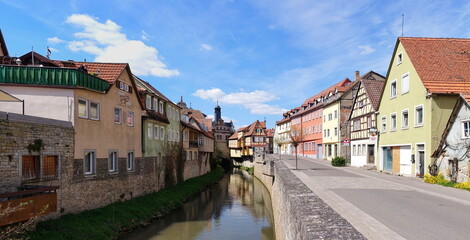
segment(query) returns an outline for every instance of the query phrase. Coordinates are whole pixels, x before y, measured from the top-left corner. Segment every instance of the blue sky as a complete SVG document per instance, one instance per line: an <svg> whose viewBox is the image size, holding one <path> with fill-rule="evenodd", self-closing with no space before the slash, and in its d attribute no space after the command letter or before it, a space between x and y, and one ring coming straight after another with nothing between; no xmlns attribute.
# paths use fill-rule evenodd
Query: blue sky
<svg viewBox="0 0 470 240"><path fill-rule="evenodd" d="M408 1L404 0L388 1L337 1L293 0L274 1L262 0L220 0L98 1L64 1L0 0L1 18L0 24L11 56L19 56L33 49L45 56L47 45L53 50L52 59L121 62L129 62L134 73L149 82L176 103L182 95L185 102L209 115L213 115L215 103L219 100L224 118L233 120L237 127L247 125L256 120L267 120L269 127L274 127L275 121L281 119L283 111L299 106L304 100L325 88L347 77L354 79L354 71L358 70L362 73L373 70L385 76L396 39L401 34L402 14L405 14L404 36L423 37L451 37L470 38L470 3L466 1Z"/></svg>

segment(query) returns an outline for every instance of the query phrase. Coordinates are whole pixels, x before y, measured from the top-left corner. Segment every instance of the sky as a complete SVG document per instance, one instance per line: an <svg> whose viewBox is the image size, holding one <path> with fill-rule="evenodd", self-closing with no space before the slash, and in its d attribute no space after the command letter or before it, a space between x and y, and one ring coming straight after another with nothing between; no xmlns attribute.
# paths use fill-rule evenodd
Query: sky
<svg viewBox="0 0 470 240"><path fill-rule="evenodd" d="M222 117L228 121L232 120L237 128L248 125L257 120L266 120L269 128L275 128L275 122L282 119L282 113L302 104L305 99L346 78L354 79L354 72L359 70L362 74L372 70L385 76L397 37L402 36L402 22L404 14L403 37L435 37L470 38L470 1L382 0L327 1L307 0L170 0L68 1L0 0L0 26L11 56L20 56L33 50L45 56L47 47L52 51L51 59L110 62L128 62L134 74L149 82L174 102L179 102L181 95L186 103L212 117L217 100L222 109Z"/></svg>

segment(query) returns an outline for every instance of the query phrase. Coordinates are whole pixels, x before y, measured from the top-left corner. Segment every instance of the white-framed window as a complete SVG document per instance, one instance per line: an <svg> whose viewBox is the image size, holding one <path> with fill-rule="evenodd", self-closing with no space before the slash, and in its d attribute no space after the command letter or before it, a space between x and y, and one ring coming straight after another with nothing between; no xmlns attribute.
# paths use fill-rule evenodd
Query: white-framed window
<svg viewBox="0 0 470 240"><path fill-rule="evenodd" d="M121 124L122 122L122 109L120 108L115 107L114 110L114 123L117 124Z"/></svg>
<svg viewBox="0 0 470 240"><path fill-rule="evenodd" d="M127 121L127 125L130 126L134 126L134 112L130 111L128 111Z"/></svg>
<svg viewBox="0 0 470 240"><path fill-rule="evenodd" d="M367 116L367 128L371 128L372 126L372 117L371 116Z"/></svg>
<svg viewBox="0 0 470 240"><path fill-rule="evenodd" d="M462 121L462 137L465 138L470 138L470 120L466 120Z"/></svg>
<svg viewBox="0 0 470 240"><path fill-rule="evenodd" d="M151 109L156 110L154 111L158 111L158 99L157 98L153 98L153 105Z"/></svg>
<svg viewBox="0 0 470 240"><path fill-rule="evenodd" d="M401 90L401 94L404 94L409 92L409 75L411 74L407 73L403 75L402 74Z"/></svg>
<svg viewBox="0 0 470 240"><path fill-rule="evenodd" d="M386 121L386 116L382 116L382 125L381 132L386 132L387 128L386 127L386 123L387 119Z"/></svg>
<svg viewBox="0 0 470 240"><path fill-rule="evenodd" d="M118 162L118 154L116 150L111 150L109 151L108 160L108 171L111 172L117 172Z"/></svg>
<svg viewBox="0 0 470 240"><path fill-rule="evenodd" d="M397 94L397 81L395 80L394 79L391 83L390 88L390 98L395 98Z"/></svg>
<svg viewBox="0 0 470 240"><path fill-rule="evenodd" d="M337 111L338 110L335 110L334 113L334 118L337 119L337 114L338 116Z"/></svg>
<svg viewBox="0 0 470 240"><path fill-rule="evenodd" d="M409 125L409 113L408 109L404 109L406 110L402 110L402 119L401 123L402 125L402 129L408 129Z"/></svg>
<svg viewBox="0 0 470 240"><path fill-rule="evenodd" d="M84 99L80 99L79 97L78 102L78 117L81 118L88 118L88 101Z"/></svg>
<svg viewBox="0 0 470 240"><path fill-rule="evenodd" d="M334 129L334 135L337 136L338 135L338 131L336 126Z"/></svg>
<svg viewBox="0 0 470 240"><path fill-rule="evenodd" d="M324 137L326 137L327 136L326 129L324 131Z"/></svg>
<svg viewBox="0 0 470 240"><path fill-rule="evenodd" d="M148 124L147 128L148 138L152 138L153 137L152 133L153 135L153 130L152 132L153 128L153 125L152 124Z"/></svg>
<svg viewBox="0 0 470 240"><path fill-rule="evenodd" d="M356 145L353 145L353 150L352 155L355 156L356 156L357 152L356 149Z"/></svg>
<svg viewBox="0 0 470 240"><path fill-rule="evenodd" d="M164 104L161 100L159 103L160 109L159 107L159 112L163 114L164 112Z"/></svg>
<svg viewBox="0 0 470 240"><path fill-rule="evenodd" d="M401 64L403 60L403 53L401 52L397 54L397 65Z"/></svg>
<svg viewBox="0 0 470 240"><path fill-rule="evenodd" d="M357 131L360 130L360 121L359 119L355 119L354 121L353 119L353 131Z"/></svg>
<svg viewBox="0 0 470 240"><path fill-rule="evenodd" d="M396 129L397 124L396 113L392 113L390 116L390 122L391 120L390 125L391 123L390 127L390 131L395 131Z"/></svg>
<svg viewBox="0 0 470 240"><path fill-rule="evenodd" d="M90 101L89 104L89 118L93 120L99 120L100 118L100 105L99 103Z"/></svg>
<svg viewBox="0 0 470 240"><path fill-rule="evenodd" d="M147 95L146 98L146 108L150 110L151 108L152 110L152 97L149 95Z"/></svg>
<svg viewBox="0 0 470 240"><path fill-rule="evenodd" d="M96 154L95 150L86 150L84 156L84 171L85 175L91 175L96 173Z"/></svg>
<svg viewBox="0 0 470 240"><path fill-rule="evenodd" d="M163 140L164 140L165 132L165 131L164 127L160 127L160 139Z"/></svg>
<svg viewBox="0 0 470 240"><path fill-rule="evenodd" d="M362 155L362 151L361 144L360 144L358 145L357 146L357 154L358 156Z"/></svg>
<svg viewBox="0 0 470 240"><path fill-rule="evenodd" d="M131 151L127 153L127 170L129 171L133 171L135 167L134 167L135 165L134 152Z"/></svg>
<svg viewBox="0 0 470 240"><path fill-rule="evenodd" d="M157 125L155 125L153 130L154 132L154 138L157 139L159 138L159 126Z"/></svg>
<svg viewBox="0 0 470 240"><path fill-rule="evenodd" d="M331 121L333 119L332 114L333 113L329 113L328 116L328 120Z"/></svg>
<svg viewBox="0 0 470 240"><path fill-rule="evenodd" d="M329 138L330 134L330 129L327 129L327 135Z"/></svg>
<svg viewBox="0 0 470 240"><path fill-rule="evenodd" d="M419 106L415 106L415 127L418 127L423 126L424 116L423 105L417 105Z"/></svg>
<svg viewBox="0 0 470 240"><path fill-rule="evenodd" d="M204 138L203 137L199 137L198 140L198 146L203 146L204 144Z"/></svg>

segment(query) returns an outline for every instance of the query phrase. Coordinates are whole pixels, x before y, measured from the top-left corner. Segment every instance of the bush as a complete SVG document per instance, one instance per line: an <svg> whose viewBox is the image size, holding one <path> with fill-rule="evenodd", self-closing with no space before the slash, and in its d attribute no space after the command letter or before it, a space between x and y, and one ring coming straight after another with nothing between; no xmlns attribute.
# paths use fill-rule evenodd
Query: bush
<svg viewBox="0 0 470 240"><path fill-rule="evenodd" d="M334 158L333 158L331 163L333 167L334 166L337 166L338 167L347 165L346 164L346 159L343 157L336 157Z"/></svg>

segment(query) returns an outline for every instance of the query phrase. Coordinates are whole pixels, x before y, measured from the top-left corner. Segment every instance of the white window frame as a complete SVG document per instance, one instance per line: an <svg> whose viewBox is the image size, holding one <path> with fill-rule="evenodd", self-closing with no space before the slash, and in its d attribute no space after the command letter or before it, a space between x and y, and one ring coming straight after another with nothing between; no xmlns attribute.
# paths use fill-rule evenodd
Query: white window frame
<svg viewBox="0 0 470 240"><path fill-rule="evenodd" d="M401 52L397 54L397 65L400 65L403 61L403 53Z"/></svg>
<svg viewBox="0 0 470 240"><path fill-rule="evenodd" d="M462 133L462 139L469 139L470 137L470 119L465 119L467 120L463 120L461 121ZM465 130L465 125L469 125L467 127L467 134ZM468 134L467 136L465 135Z"/></svg>
<svg viewBox="0 0 470 240"><path fill-rule="evenodd" d="M152 97L150 95L146 95L146 109L147 109L151 110L152 108Z"/></svg>
<svg viewBox="0 0 470 240"><path fill-rule="evenodd" d="M163 126L161 126L160 129L160 139L163 140L164 140L165 132L165 130Z"/></svg>
<svg viewBox="0 0 470 240"><path fill-rule="evenodd" d="M84 153L83 164L84 170L84 174L87 175L92 175L96 174L96 150L85 150ZM87 161L87 154L91 154L92 159L88 160L90 161L89 165L90 167L90 171L87 171L85 162Z"/></svg>
<svg viewBox="0 0 470 240"><path fill-rule="evenodd" d="M87 114L88 112L89 119L94 120L95 120L99 121L100 119L100 103L93 101L89 101L88 107L87 110ZM91 105L93 104L96 104L97 106L97 116L96 118L92 118L90 114Z"/></svg>
<svg viewBox="0 0 470 240"><path fill-rule="evenodd" d="M109 150L108 155L108 170L110 173L114 173L118 172L118 151L116 150ZM110 163L113 163L114 168L112 168L112 164Z"/></svg>
<svg viewBox="0 0 470 240"><path fill-rule="evenodd" d="M390 98L392 99L397 97L397 80L395 79L396 80L392 80L390 84ZM393 92L393 89L395 89L395 92ZM392 86L396 85L395 86L395 87Z"/></svg>
<svg viewBox="0 0 470 240"><path fill-rule="evenodd" d="M135 169L135 158L134 151L128 151L127 155L127 159L126 163L127 167L127 171L134 171Z"/></svg>
<svg viewBox="0 0 470 240"><path fill-rule="evenodd" d="M159 138L159 133L160 129L159 131L160 126L158 125L154 125L152 130L154 135L154 139L158 140Z"/></svg>
<svg viewBox="0 0 470 240"><path fill-rule="evenodd" d="M159 110L160 113L164 114L164 105L163 101L160 101L159 104L160 107Z"/></svg>
<svg viewBox="0 0 470 240"><path fill-rule="evenodd" d="M397 116L396 112L392 113L390 115L390 131L396 131L397 129Z"/></svg>
<svg viewBox="0 0 470 240"><path fill-rule="evenodd" d="M415 110L414 111L414 119L415 127L422 127L424 124L424 106L425 105L421 104L414 107ZM422 116L422 122L420 123L418 123L418 111L416 111L420 108L421 108Z"/></svg>
<svg viewBox="0 0 470 240"><path fill-rule="evenodd" d="M405 94L409 92L410 84L410 73L408 73L410 72L406 73L402 75L401 86L401 94ZM407 87L407 89L404 88ZM404 80L407 79L406 81ZM406 82L407 84L404 83Z"/></svg>
<svg viewBox="0 0 470 240"><path fill-rule="evenodd" d="M149 123L147 126L147 130L148 134L147 134L149 139L151 139L153 136L153 127L154 127L153 125Z"/></svg>
<svg viewBox="0 0 470 240"><path fill-rule="evenodd" d="M78 98L77 103L77 108L78 114L77 114L79 118L87 119L89 116L89 101L85 99L81 98ZM80 101L85 101L85 116L80 116Z"/></svg>
<svg viewBox="0 0 470 240"><path fill-rule="evenodd" d="M114 107L113 118L115 119L113 120L115 124L122 124L122 114L123 116L122 112L123 112L122 108L116 107ZM116 110L119 110L119 120L117 123L115 116L116 118Z"/></svg>
<svg viewBox="0 0 470 240"><path fill-rule="evenodd" d="M151 109L152 109L158 112L158 99L157 98L153 98L153 104Z"/></svg>
<svg viewBox="0 0 470 240"><path fill-rule="evenodd" d="M401 129L408 129L409 127L410 118L409 109L405 109L401 111ZM405 121L404 114L406 112L408 116L408 120L406 121L408 121L406 125L405 124L404 119Z"/></svg>
<svg viewBox="0 0 470 240"><path fill-rule="evenodd" d="M381 132L384 133L387 131L387 118L386 116L382 116L381 119L381 126L380 124L381 128Z"/></svg>

